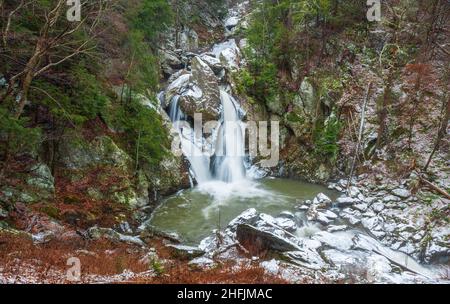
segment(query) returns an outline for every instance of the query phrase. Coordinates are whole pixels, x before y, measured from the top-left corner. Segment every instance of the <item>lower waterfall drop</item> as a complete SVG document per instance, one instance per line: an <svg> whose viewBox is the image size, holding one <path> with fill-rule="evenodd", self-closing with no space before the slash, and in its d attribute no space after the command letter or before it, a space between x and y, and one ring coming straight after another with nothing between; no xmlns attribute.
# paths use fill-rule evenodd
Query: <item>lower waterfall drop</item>
<svg viewBox="0 0 450 304"><path fill-rule="evenodd" d="M214 175L218 180L230 183L236 182L245 179L244 155L245 157L244 136L243 131L239 117L239 113L234 98L225 91L221 89L220 93L223 110L221 122L221 126L216 144Z"/></svg>
<svg viewBox="0 0 450 304"><path fill-rule="evenodd" d="M222 106L222 110L219 129L212 144L215 148L214 154L203 151L203 144L205 140L203 137L199 138L194 130L189 124L179 106L178 100L178 96L173 98L169 111L169 116L179 134L183 153L190 163L193 175L198 184L209 182L214 180L229 183L233 183L245 179L246 175L244 163L245 152L243 128L240 118L238 106L235 99L223 89L220 89L220 95Z"/></svg>

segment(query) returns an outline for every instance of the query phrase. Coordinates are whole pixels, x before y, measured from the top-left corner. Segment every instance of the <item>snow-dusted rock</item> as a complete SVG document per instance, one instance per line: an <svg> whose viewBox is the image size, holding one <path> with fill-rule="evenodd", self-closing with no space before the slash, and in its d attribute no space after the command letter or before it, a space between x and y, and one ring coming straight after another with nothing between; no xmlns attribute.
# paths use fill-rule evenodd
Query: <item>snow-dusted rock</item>
<svg viewBox="0 0 450 304"><path fill-rule="evenodd" d="M364 217L367 217L372 218L370 217L375 217L378 215L375 212L370 209L369 209L361 215Z"/></svg>
<svg viewBox="0 0 450 304"><path fill-rule="evenodd" d="M226 49L221 52L219 57L220 61L227 69L231 71L235 71L239 69L239 58L240 54L238 49Z"/></svg>
<svg viewBox="0 0 450 304"><path fill-rule="evenodd" d="M374 217L370 218L363 218L361 221L362 224L365 228L369 230L369 231L374 230L374 228L381 224L381 219L377 217Z"/></svg>
<svg viewBox="0 0 450 304"><path fill-rule="evenodd" d="M236 43L235 39L231 39L219 44L217 44L214 46L211 52L219 59L222 65L230 71L235 71L239 69L241 53Z"/></svg>
<svg viewBox="0 0 450 304"><path fill-rule="evenodd" d="M238 25L239 22L239 18L235 16L233 16L226 19L225 23L225 27L229 30L231 30Z"/></svg>
<svg viewBox="0 0 450 304"><path fill-rule="evenodd" d="M197 257L189 262L188 265L191 267L199 269L209 269L213 268L217 266L217 263L213 260L207 257Z"/></svg>
<svg viewBox="0 0 450 304"><path fill-rule="evenodd" d="M95 240L102 238L105 238L115 242L123 242L140 246L145 246L145 244L139 237L135 236L124 235L112 229L108 228L100 228L96 226L89 229L88 229L87 233L89 237Z"/></svg>
<svg viewBox="0 0 450 304"><path fill-rule="evenodd" d="M252 250L262 251L267 250L271 250L283 252L288 251L294 251L299 249L298 245L287 238L279 235L278 231L264 231L257 228L253 226L246 224L242 224L237 227L236 234L237 239L243 246L251 244Z"/></svg>
<svg viewBox="0 0 450 304"><path fill-rule="evenodd" d="M338 215L333 212L329 210L324 210L326 211L321 211L321 213L325 215L327 218L332 219L337 219L338 217Z"/></svg>
<svg viewBox="0 0 450 304"><path fill-rule="evenodd" d="M288 218L284 218L282 217L280 218L276 218L275 220L275 224L281 228L287 231L292 232L296 231L297 227L297 223L292 219Z"/></svg>
<svg viewBox="0 0 450 304"><path fill-rule="evenodd" d="M344 196L339 198L338 198L336 202L337 206L340 207L350 206L358 202L359 202L359 200L355 198Z"/></svg>
<svg viewBox="0 0 450 304"><path fill-rule="evenodd" d="M322 193L319 193L316 197L319 203L324 204L330 204L332 202L330 198L326 195Z"/></svg>
<svg viewBox="0 0 450 304"><path fill-rule="evenodd" d="M191 78L191 74L184 72L182 73L176 75L177 77L171 81L165 92L165 97L166 105L169 105L175 95L181 95L187 88ZM170 78L169 81L171 80Z"/></svg>
<svg viewBox="0 0 450 304"><path fill-rule="evenodd" d="M392 194L399 197L403 199L410 197L411 195L410 191L405 189L399 188L392 190Z"/></svg>
<svg viewBox="0 0 450 304"><path fill-rule="evenodd" d="M398 196L390 195L388 195L383 198L383 202L387 203L388 202L397 202L401 200Z"/></svg>
<svg viewBox="0 0 450 304"><path fill-rule="evenodd" d="M324 269L328 266L316 251L309 248L301 248L295 251L285 252L283 255L293 263L300 266L311 269L316 270Z"/></svg>
<svg viewBox="0 0 450 304"><path fill-rule="evenodd" d="M341 217L348 220L349 221L351 225L355 225L359 223L360 223L361 214L359 211L348 208L345 208L340 214Z"/></svg>
<svg viewBox="0 0 450 304"><path fill-rule="evenodd" d="M354 187L356 186L351 186L348 191L348 195L353 198L355 198L361 193L359 189L360 188Z"/></svg>
<svg viewBox="0 0 450 304"><path fill-rule="evenodd" d="M169 248L175 253L173 254L177 256L178 257L185 258L192 259L190 258L195 258L201 256L205 253L204 251L197 247L188 246L184 245L176 244L169 244L165 246Z"/></svg>
<svg viewBox="0 0 450 304"><path fill-rule="evenodd" d="M340 225L336 226L334 225L330 225L329 227L328 225L327 231L331 233L336 232L344 231L348 229L348 226L344 225Z"/></svg>
<svg viewBox="0 0 450 304"><path fill-rule="evenodd" d="M331 223L333 221L327 217L324 213L318 212L315 218L313 219L315 220L322 224L322 225L326 225L325 226Z"/></svg>
<svg viewBox="0 0 450 304"><path fill-rule="evenodd" d="M371 209L375 212L378 213L382 211L385 207L385 205L381 202L376 202L371 205Z"/></svg>
<svg viewBox="0 0 450 304"><path fill-rule="evenodd" d="M328 247L343 250L348 250L352 247L353 243L352 238L352 234L348 233L330 233L325 231L321 231L321 232L315 234L312 239L319 241L324 245Z"/></svg>
<svg viewBox="0 0 450 304"><path fill-rule="evenodd" d="M251 223L256 219L257 219L259 215L256 209L252 208L245 211L238 216L229 223L226 230L235 232L237 228L238 225L242 224Z"/></svg>
<svg viewBox="0 0 450 304"><path fill-rule="evenodd" d="M213 70L216 75L220 73L223 69L224 68L219 59L215 57L214 58L214 54L209 54L205 53L200 56L201 60L208 64L211 69Z"/></svg>
<svg viewBox="0 0 450 304"><path fill-rule="evenodd" d="M360 204L356 204L352 207L362 212L364 212L368 209L368 205L365 203L358 203Z"/></svg>
<svg viewBox="0 0 450 304"><path fill-rule="evenodd" d="M393 250L382 245L374 239L362 234L357 234L353 240L355 244L354 248L368 251L376 253L381 255L385 257L392 262L408 270L413 272L424 276L428 278L433 278L437 276L430 271L408 256L400 252L393 251Z"/></svg>

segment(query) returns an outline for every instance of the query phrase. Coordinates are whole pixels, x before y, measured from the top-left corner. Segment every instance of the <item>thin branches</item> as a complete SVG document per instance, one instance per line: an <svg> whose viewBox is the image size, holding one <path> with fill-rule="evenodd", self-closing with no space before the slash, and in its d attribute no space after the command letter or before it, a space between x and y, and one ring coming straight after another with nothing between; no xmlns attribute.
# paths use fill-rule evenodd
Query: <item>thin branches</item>
<svg viewBox="0 0 450 304"><path fill-rule="evenodd" d="M350 188L356 164L357 159L359 154L361 143L365 125L365 115L368 102L372 85L371 81L368 85L363 105L361 116L360 125L357 142L351 169L350 174L348 181L347 189L349 189Z"/></svg>
<svg viewBox="0 0 450 304"><path fill-rule="evenodd" d="M91 2L83 2L83 5L91 9L86 10L86 16L78 23L67 24L62 31L56 31L61 23L65 4L65 0L58 0L49 11L44 11L42 16L43 22L33 50L22 70L9 78L8 87L6 91L0 98L0 103L10 96L14 93L19 94L18 106L17 106L14 117L19 118L23 111L31 84L34 79L53 68L60 65L74 57L83 54L88 54L96 48L96 45L91 45L96 36L95 31L100 22L103 15L107 9L107 2L100 0L96 1L97 6ZM18 10L36 1L32 0L28 2L21 0L21 3L14 10L10 12L7 26L3 32L4 36L9 30L12 18ZM69 41L73 36L84 28L88 34L86 39ZM20 80L20 86L16 87L16 82Z"/></svg>

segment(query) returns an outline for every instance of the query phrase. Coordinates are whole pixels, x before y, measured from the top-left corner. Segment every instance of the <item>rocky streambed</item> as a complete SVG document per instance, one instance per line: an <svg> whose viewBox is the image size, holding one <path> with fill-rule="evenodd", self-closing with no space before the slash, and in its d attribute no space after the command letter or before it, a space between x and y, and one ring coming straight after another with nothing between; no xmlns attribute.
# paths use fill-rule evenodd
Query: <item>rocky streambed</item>
<svg viewBox="0 0 450 304"><path fill-rule="evenodd" d="M418 235L422 235L421 231L411 232L418 227L417 223L405 223L410 213L409 207L400 209L402 205L415 200L411 197L405 198L408 191L402 188L392 189L390 196L381 191L375 197L366 197L366 188L353 186L348 193L339 195L339 190L344 191L348 181L342 180L329 185L333 192L317 186L298 182L297 191L280 193L281 188L267 190L263 198L259 196L260 204L241 212L229 222L224 228L220 229L220 225L206 237L195 244L194 240L207 231L199 224L188 227L196 231L186 231L182 221L171 222L171 232L181 232L180 240L184 238L188 240L184 245L172 243L168 246L191 258L190 264L194 267L209 268L228 261L236 262L236 265L258 265L264 268L268 273L278 275L293 283L308 281L321 282L376 283L431 283L448 282L448 264L442 257L448 257L448 245L445 240L445 227L435 230L437 234L442 233L442 240L435 234L428 249L424 251ZM162 224L170 218L170 208L165 208L163 203L161 214L157 210L153 219L146 225ZM320 193L316 195L306 192L301 199L294 196L302 187L309 188L313 191L324 190L329 194ZM290 196L289 203L280 203L275 210L263 205L265 201L268 206L275 201L281 202ZM252 205L252 199L241 197L241 209ZM203 211L209 209L197 201L192 201L193 207ZM223 199L222 208L224 214L231 213ZM172 210L187 207L169 203ZM286 184L293 186L297 182L285 180ZM442 258L438 262L432 257L437 254ZM214 229L214 222L209 222L210 231ZM196 215L194 210L190 209L186 214ZM425 255L425 259L421 258L421 253ZM396 204L389 204L392 199ZM424 261L435 261L429 264ZM189 200L185 200L185 204L189 204ZM238 209L231 207L236 213Z"/></svg>

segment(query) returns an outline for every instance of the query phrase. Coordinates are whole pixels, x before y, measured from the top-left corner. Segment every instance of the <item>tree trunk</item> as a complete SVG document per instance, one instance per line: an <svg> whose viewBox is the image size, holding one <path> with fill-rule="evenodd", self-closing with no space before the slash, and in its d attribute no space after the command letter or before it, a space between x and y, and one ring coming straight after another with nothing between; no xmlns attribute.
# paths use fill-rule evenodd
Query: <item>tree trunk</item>
<svg viewBox="0 0 450 304"><path fill-rule="evenodd" d="M376 149L380 149L387 141L387 122L388 108L390 104L392 81L393 81L392 72L389 72L387 82L385 86L384 91L381 108L378 112L378 122L379 120L378 136L376 145Z"/></svg>
<svg viewBox="0 0 450 304"><path fill-rule="evenodd" d="M26 66L24 71L24 75L21 81L21 95L15 117L17 119L22 115L28 96L28 92L34 77L35 70L39 66L42 57L44 53L42 52L44 45L44 40L46 36L43 36L37 41L33 56L29 60Z"/></svg>
<svg viewBox="0 0 450 304"><path fill-rule="evenodd" d="M347 187L347 189L349 189L351 185L351 183L356 165L357 160L360 149L363 134L365 126L365 115L368 102L372 85L372 83L369 83L364 100L363 105L361 116L360 126L358 136L354 157L352 163L352 165L348 182Z"/></svg>
<svg viewBox="0 0 450 304"><path fill-rule="evenodd" d="M426 172L430 164L435 153L439 148L442 139L443 139L447 132L447 128L450 117L450 98L447 98L447 100L445 108L444 116L441 122L440 128L439 128L435 144L433 149L425 166L423 169L424 172Z"/></svg>

